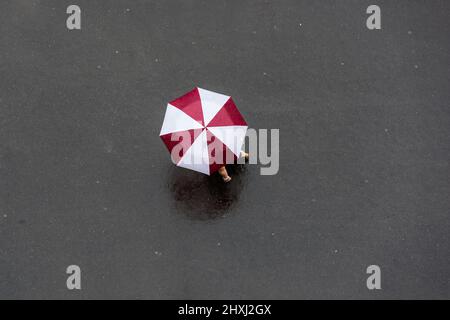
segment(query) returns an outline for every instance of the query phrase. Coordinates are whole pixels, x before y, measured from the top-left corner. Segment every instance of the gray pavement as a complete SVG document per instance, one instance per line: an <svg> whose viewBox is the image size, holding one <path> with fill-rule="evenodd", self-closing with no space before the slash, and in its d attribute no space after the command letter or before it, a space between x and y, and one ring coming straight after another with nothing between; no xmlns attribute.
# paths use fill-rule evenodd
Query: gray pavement
<svg viewBox="0 0 450 320"><path fill-rule="evenodd" d="M15 0L0 3L0 298L91 299L103 298L196 299L339 299L450 298L450 167L450 42L450 3L446 1L377 1L382 13L382 30L370 31L366 28L366 9L373 1L293 1L167 1ZM159 136L166 103L196 86L231 95L252 128L280 128L280 172L273 176L261 176L258 164L233 168L233 181L225 187L216 176L208 177L173 166ZM77 3L82 9L82 30L66 30L66 6ZM366 266L379 264L382 274L382 290L369 291L366 287ZM82 291L66 289L66 266L78 264L82 271Z"/></svg>

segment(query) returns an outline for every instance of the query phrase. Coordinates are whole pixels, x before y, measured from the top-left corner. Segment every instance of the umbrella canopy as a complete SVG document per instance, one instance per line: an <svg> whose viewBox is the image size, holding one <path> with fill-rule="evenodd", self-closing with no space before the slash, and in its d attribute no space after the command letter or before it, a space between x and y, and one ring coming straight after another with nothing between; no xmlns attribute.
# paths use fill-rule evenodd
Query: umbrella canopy
<svg viewBox="0 0 450 320"><path fill-rule="evenodd" d="M184 95L168 103L161 131L160 136L171 154L173 162L178 166L194 170L209 175L218 170L222 165L234 162L240 155L247 128L247 124L230 96L225 95L199 88L196 88Z"/></svg>

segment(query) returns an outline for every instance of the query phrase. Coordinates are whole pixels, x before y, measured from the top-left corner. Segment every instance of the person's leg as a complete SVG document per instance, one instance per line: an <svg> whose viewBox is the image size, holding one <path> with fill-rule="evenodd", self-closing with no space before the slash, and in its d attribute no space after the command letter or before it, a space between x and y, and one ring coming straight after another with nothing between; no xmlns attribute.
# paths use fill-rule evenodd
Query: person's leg
<svg viewBox="0 0 450 320"><path fill-rule="evenodd" d="M218 172L221 176L224 182L229 182L231 179L231 177L229 176L225 166L222 166L218 171Z"/></svg>

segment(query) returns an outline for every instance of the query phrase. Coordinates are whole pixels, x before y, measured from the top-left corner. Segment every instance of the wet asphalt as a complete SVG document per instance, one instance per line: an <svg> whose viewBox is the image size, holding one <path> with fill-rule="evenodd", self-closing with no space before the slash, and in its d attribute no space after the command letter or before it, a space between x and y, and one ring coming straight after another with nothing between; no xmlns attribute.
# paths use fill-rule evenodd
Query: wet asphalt
<svg viewBox="0 0 450 320"><path fill-rule="evenodd" d="M217 1L117 1L33 1L17 0L0 3L0 297L4 299L115 299L395 299L450 298L450 167L450 42L450 3L446 1L376 1L381 8L382 30L367 30L365 10L373 1ZM261 165L231 166L233 181L225 186L217 176L209 177L174 166L159 136L166 103L196 86L231 95L252 129L280 129L280 171L274 176L260 176ZM71 4L82 7L82 30L66 30L66 7ZM81 267L82 290L66 289L66 267L74 264ZM381 268L381 290L366 289L366 267L375 264Z"/></svg>

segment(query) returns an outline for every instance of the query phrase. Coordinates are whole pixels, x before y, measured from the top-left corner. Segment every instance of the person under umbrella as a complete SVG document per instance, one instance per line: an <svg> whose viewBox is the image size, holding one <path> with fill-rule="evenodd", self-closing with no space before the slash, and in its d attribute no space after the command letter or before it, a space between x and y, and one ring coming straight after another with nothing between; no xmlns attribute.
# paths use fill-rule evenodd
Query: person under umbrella
<svg viewBox="0 0 450 320"><path fill-rule="evenodd" d="M234 163L240 157L248 158L248 154L241 150L248 126L231 97L200 88L194 88L193 90L170 102L167 107L160 136L172 156L172 161L178 166L210 175L218 170L224 182L229 182L231 179L224 165ZM224 146L217 149L218 156L228 160L224 162L216 161L211 155L215 139ZM232 154L232 161L227 155ZM178 148L181 143L184 148ZM183 136L179 141L178 136Z"/></svg>

